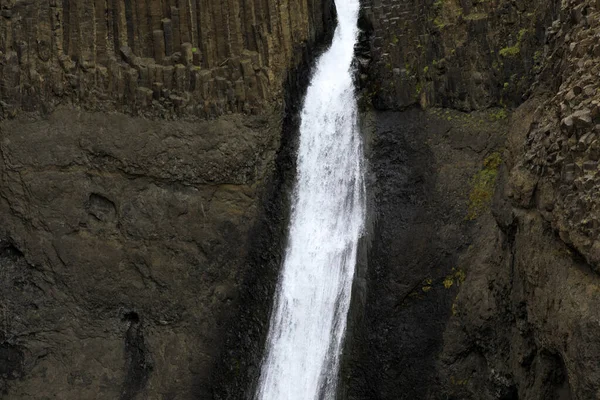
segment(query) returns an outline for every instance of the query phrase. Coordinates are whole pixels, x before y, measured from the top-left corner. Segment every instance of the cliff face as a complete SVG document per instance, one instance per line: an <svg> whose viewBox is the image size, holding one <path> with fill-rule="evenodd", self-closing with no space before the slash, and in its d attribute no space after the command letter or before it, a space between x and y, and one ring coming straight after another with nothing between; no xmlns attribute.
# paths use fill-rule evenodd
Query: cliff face
<svg viewBox="0 0 600 400"><path fill-rule="evenodd" d="M363 26L370 31L370 54L364 61L366 77L364 95L369 97L378 109L396 109L418 104L425 106L440 106L467 111L503 105L511 106L521 104L523 95L528 92L547 54L545 47L546 27L550 26L558 11L558 1L502 1L422 0L418 1L366 0L363 12Z"/></svg>
<svg viewBox="0 0 600 400"><path fill-rule="evenodd" d="M267 0L222 1L202 0L61 0L39 1L7 0L0 5L0 72L4 80L0 92L0 117L11 117L21 110L45 112L59 104L73 104L92 110L110 111L114 110L161 117L186 116L213 117L228 113L260 113L281 102L283 81L290 66L299 63L307 43L314 42L331 21L329 11L324 13L323 2L312 0L271 1Z"/></svg>
<svg viewBox="0 0 600 400"><path fill-rule="evenodd" d="M17 120L2 124L1 202L2 226L2 340L7 349L2 358L21 360L2 374L5 398L44 398L50 394L64 399L99 398L162 398L205 398L211 393L211 374L219 358L224 324L234 313L248 247L247 237L258 212L258 200L278 144L267 119L244 120L238 117L216 123L152 122L120 116L59 110L46 120L29 122Z"/></svg>
<svg viewBox="0 0 600 400"><path fill-rule="evenodd" d="M282 256L299 105L308 78L309 62L334 25L331 2L311 0L143 0L0 1L0 388L5 399L241 399L249 392L256 375L275 281ZM342 396L351 399L592 399L600 396L598 320L600 277L597 210L600 104L597 79L600 66L598 1L560 1L364 0L360 24L364 31L358 50L357 79L370 167L368 268L359 271L344 364Z"/></svg>
<svg viewBox="0 0 600 400"><path fill-rule="evenodd" d="M309 62L334 25L331 1L269 1L63 0L59 1L0 1L0 278L0 397L8 399L183 399L238 398L254 376L250 366L258 363L283 234L287 185L294 164L285 160L293 148L292 116L306 80Z"/></svg>
<svg viewBox="0 0 600 400"><path fill-rule="evenodd" d="M595 153L598 117L597 79L600 50L598 43L600 5L594 1L562 2L560 15L548 30L547 44L550 54L543 66L539 91L516 111L512 119L507 140L506 167L500 176L493 211L501 231L491 232L487 244L481 244L481 253L474 256L472 281L463 288L457 300L458 318L447 334L455 336L446 349L459 366L473 365L475 354L482 354L491 377L486 384L494 383L498 387L509 388L521 398L584 399L598 398L600 392L599 369L595 362L600 346L597 330L600 275L598 271L596 220L598 216L595 203L597 160ZM475 379L461 388L465 398L480 398L481 380ZM500 327L492 335L491 326ZM482 288L476 293L474 287Z"/></svg>
<svg viewBox="0 0 600 400"><path fill-rule="evenodd" d="M370 127L374 227L365 296L351 335L353 341L345 371L347 399L593 399L600 395L596 362L600 349L597 332L598 310L597 206L596 201L598 98L598 2L499 2L418 1L367 2L362 23L367 30L361 50L362 91L366 110L375 109ZM403 110L417 104L428 111Z"/></svg>

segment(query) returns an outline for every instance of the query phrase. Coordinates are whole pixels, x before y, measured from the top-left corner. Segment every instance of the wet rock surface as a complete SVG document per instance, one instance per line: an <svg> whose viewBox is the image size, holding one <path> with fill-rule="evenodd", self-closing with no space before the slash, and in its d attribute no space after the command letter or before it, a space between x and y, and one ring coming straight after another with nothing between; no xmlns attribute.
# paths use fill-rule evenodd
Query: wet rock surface
<svg viewBox="0 0 600 400"><path fill-rule="evenodd" d="M291 179L297 107L314 56L334 26L332 2L243 2L230 2L226 8L219 2L103 2L69 1L44 3L11 1L1 4L0 71L4 83L0 88L0 268L1 274L0 391L6 399L176 399L241 398L256 376L285 233L286 207ZM44 57L36 57L29 40L51 31ZM52 27L41 24L49 17Z"/></svg>
<svg viewBox="0 0 600 400"><path fill-rule="evenodd" d="M363 82L363 95L379 109L396 109L414 105L446 107L466 111L484 109L493 106L517 106L530 94L530 87L536 80L551 50L545 46L546 30L556 18L560 10L559 2L553 0L515 1L501 0L493 1L426 0L420 1L386 0L365 0L363 10L363 24L369 32L368 45L370 52Z"/></svg>
<svg viewBox="0 0 600 400"><path fill-rule="evenodd" d="M272 296L282 253L293 168L297 114L311 59L318 53L310 43L326 41L322 35L333 26L331 2L287 1L206 2L130 1L8 1L0 4L0 278L0 394L5 399L240 399L249 393L257 375ZM367 0L359 23L363 30L356 66L370 165L370 231L365 248L369 264L359 272L343 371L343 399L527 399L586 400L600 397L598 319L600 246L598 242L598 164L600 160L599 35L598 1L435 1ZM136 119L112 111L148 116Z"/></svg>
<svg viewBox="0 0 600 400"><path fill-rule="evenodd" d="M474 244L459 261L468 267L465 281L453 305L453 315L444 334L444 349L440 358L440 370L444 372L445 389L453 398L470 399L522 398L541 399L580 399L597 398L599 391L597 367L588 360L596 357L600 348L596 330L599 277L592 266L570 244L565 242L549 220L533 206L512 200L515 182L524 183L523 187L531 187L532 175L523 175L517 181L509 171L520 168L515 162L513 151L520 156L522 147L509 147L506 153L508 162L501 168L492 211L495 218L483 226ZM509 133L508 143L521 143L532 123L537 105L526 103L516 112Z"/></svg>

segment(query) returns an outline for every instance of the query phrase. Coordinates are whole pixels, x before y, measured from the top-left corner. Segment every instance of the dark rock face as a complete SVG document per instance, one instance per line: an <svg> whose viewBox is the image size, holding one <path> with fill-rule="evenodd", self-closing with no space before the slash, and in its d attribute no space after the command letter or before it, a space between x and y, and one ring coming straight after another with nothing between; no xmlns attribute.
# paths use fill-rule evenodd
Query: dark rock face
<svg viewBox="0 0 600 400"><path fill-rule="evenodd" d="M117 115L79 113L62 109L46 120L30 121L19 119L1 124L1 235L9 249L18 249L17 255L2 262L3 308L4 322L2 326L3 387L8 393L5 398L39 398L39 388L62 398L207 398L212 395L212 372L218 362L228 319L235 315L240 287L243 283L250 231L257 217L259 201L279 144L277 116L248 118L237 116L222 119L217 123L154 122Z"/></svg>
<svg viewBox="0 0 600 400"><path fill-rule="evenodd" d="M353 328L351 349L343 376L347 379L346 399L430 399L439 392L436 359L443 346L443 333L451 312L453 300L462 281L465 267L458 262L458 257L473 241L480 224L468 218L471 180L483 166L484 160L500 146L506 126L504 121L490 122L489 113L467 114L436 109L425 112L414 109L404 112L377 112L370 116L369 143L371 210L373 222L368 259L366 294L363 322Z"/></svg>
<svg viewBox="0 0 600 400"><path fill-rule="evenodd" d="M316 46L325 42L334 24L332 2L210 1L99 1L79 1L1 3L0 36L0 158L0 271L2 275L0 298L0 390L6 399L176 399L241 398L256 375L275 280L284 239L288 185L293 174L294 120ZM114 110L143 115L151 120L110 113ZM170 121L174 118L193 118L196 122Z"/></svg>
<svg viewBox="0 0 600 400"><path fill-rule="evenodd" d="M445 333L445 346L441 361L446 383L445 391L455 398L468 399L530 398L535 399L585 399L597 397L597 370L585 360L598 351L598 341L592 327L596 312L587 310L588 305L596 305L595 295L589 298L589 291L597 285L598 278L553 233L537 214L530 213L519 214L512 232L500 232L491 225L485 229L463 260L471 264L466 280L455 302L455 313ZM585 372L581 365L588 365Z"/></svg>
<svg viewBox="0 0 600 400"><path fill-rule="evenodd" d="M489 119L472 124L474 132L487 132L493 119L505 128L469 138L453 128L440 138L443 124L423 116L415 123L414 111L403 114L376 114L372 140L373 191L375 199L371 208L374 221L364 308L356 311L361 317L351 331L347 363L343 375L346 383L345 398L378 399L592 399L600 397L600 387L595 360L599 356L596 236L596 194L597 156L594 143L597 121L597 41L598 3L593 1L556 3L482 2L371 2L361 23L367 28L361 51L361 84L365 107L401 110L417 102L423 107L436 105L472 111L493 105L518 106L512 113L508 108L492 111ZM495 155L476 154L481 149L500 149ZM444 169L456 169L446 176Z"/></svg>
<svg viewBox="0 0 600 400"><path fill-rule="evenodd" d="M551 25L547 44L554 55L545 63L540 83L545 89L515 111L507 140L506 166L500 180L493 211L498 227L489 229L478 246L466 258L471 267L457 300L457 312L446 333L447 342L442 359L448 375L463 386L453 385L449 391L459 398L498 398L499 394L538 399L596 399L600 392L597 363L589 361L597 358L600 349L597 331L598 312L596 288L600 280L595 254L595 233L594 178L597 167L593 156L595 87L590 76L597 69L598 57L593 51L596 41L588 39L597 33L597 2L563 3L559 19ZM484 373L473 373L477 365Z"/></svg>
<svg viewBox="0 0 600 400"><path fill-rule="evenodd" d="M493 1L427 0L414 1L392 0L367 0L363 9L365 24L373 29L369 39L370 63L366 69L363 95L369 98L378 109L395 109L417 104L447 107L466 111L484 109L491 106L516 105L522 103L522 96L530 94L530 88L550 51L545 46L546 30L559 13L559 2L554 0L514 1L505 0Z"/></svg>
<svg viewBox="0 0 600 400"><path fill-rule="evenodd" d="M126 333L125 345L126 361L126 374L125 379L120 397L121 400L134 399L138 393L144 389L148 382L153 366L148 349L144 340L143 329L140 323L139 315L135 312L128 312L123 316L123 320L131 322Z"/></svg>
<svg viewBox="0 0 600 400"><path fill-rule="evenodd" d="M298 110L316 47L334 25L331 1L269 0L227 1L18 1L0 3L0 379L0 394L5 399L245 399L257 376L285 236ZM363 30L357 52L357 76L370 164L370 232L365 249L369 266L359 271L340 390L344 399L584 400L600 398L599 271L597 172L600 159L598 78L600 57L598 1L549 1L366 0L359 24ZM113 111L153 118L134 118Z"/></svg>
<svg viewBox="0 0 600 400"><path fill-rule="evenodd" d="M2 343L0 346L0 393L5 396L8 392L8 388L11 381L23 378L24 374L24 349L17 344L9 341L7 325L9 324L8 313L15 306L13 296L18 292L26 296L27 285L25 274L19 274L25 264L23 256L17 249L5 242L0 242L0 265L2 265L2 272L1 295L0 299L2 308L2 329L0 339ZM16 279L10 279L13 275Z"/></svg>
<svg viewBox="0 0 600 400"><path fill-rule="evenodd" d="M527 174L536 193L528 193L520 186L514 185L512 194L531 198L531 207L538 209L559 233L563 241L575 247L596 271L600 273L600 243L597 239L599 231L596 194L600 188L597 175L600 143L597 138L600 131L600 100L599 85L596 78L600 70L600 47L596 36L600 33L600 7L593 2L570 3L571 8L565 7L561 19L564 23L551 30L550 44L555 49L555 56L548 61L547 69L560 78L552 88L555 96L549 96L536 114L527 132L525 154L516 155L518 165L513 170L513 176Z"/></svg>

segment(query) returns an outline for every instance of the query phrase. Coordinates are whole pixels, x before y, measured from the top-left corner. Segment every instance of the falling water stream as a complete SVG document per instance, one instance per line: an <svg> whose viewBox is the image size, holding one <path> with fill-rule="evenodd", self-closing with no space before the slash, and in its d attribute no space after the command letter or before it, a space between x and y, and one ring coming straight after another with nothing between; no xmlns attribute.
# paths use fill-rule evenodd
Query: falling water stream
<svg viewBox="0 0 600 400"><path fill-rule="evenodd" d="M364 164L362 142L357 126L357 107L353 83L352 62L358 35L357 23L360 0L336 0L338 23L331 46L319 59L305 97L301 117L297 170L286 254L278 284L262 368L255 399L260 400L335 400L340 357L344 336L357 255L358 241L363 231L365 215L365 202L363 172Z"/></svg>

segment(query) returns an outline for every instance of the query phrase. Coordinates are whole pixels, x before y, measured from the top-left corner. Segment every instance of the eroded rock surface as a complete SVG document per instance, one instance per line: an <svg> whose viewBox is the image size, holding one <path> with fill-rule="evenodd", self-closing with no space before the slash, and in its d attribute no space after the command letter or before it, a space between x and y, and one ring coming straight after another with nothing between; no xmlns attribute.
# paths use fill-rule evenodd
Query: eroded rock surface
<svg viewBox="0 0 600 400"><path fill-rule="evenodd" d="M378 109L396 109L416 104L447 107L466 111L483 109L493 106L521 104L523 95L529 94L529 90L550 51L545 45L546 31L559 12L559 2L554 0L514 1L502 0L492 1L432 0L413 1L389 0L367 0L364 7L363 27L370 32L369 56L365 61L365 88L363 95L371 98Z"/></svg>
<svg viewBox="0 0 600 400"><path fill-rule="evenodd" d="M7 370L2 375L10 389L6 398L44 398L44 393L65 399L98 398L177 398L209 398L212 371L218 359L228 318L233 316L248 250L248 234L257 216L258 202L278 147L279 124L276 117L243 118L234 116L215 123L155 122L118 115L80 113L64 108L46 120L30 121L19 119L1 124L0 209L3 244L2 317L3 364Z"/></svg>
<svg viewBox="0 0 600 400"><path fill-rule="evenodd" d="M294 130L303 87L308 81L308 61L317 54L314 46L333 25L330 1L78 1L8 1L0 3L0 318L0 393L6 399L240 399L249 392L256 377L273 288L285 238L286 200L293 175ZM527 399L588 400L600 397L598 322L599 318L598 182L600 103L598 81L600 55L598 1L546 1L366 0L360 24L364 31L357 53L358 80L370 165L369 269L360 270L343 374L342 394L349 399Z"/></svg>
<svg viewBox="0 0 600 400"><path fill-rule="evenodd" d="M0 316L0 394L6 399L237 399L247 389L256 373L280 256L294 144L293 121L313 56L334 26L332 1L215 1L122 0L8 1L0 3L0 228Z"/></svg>
<svg viewBox="0 0 600 400"><path fill-rule="evenodd" d="M494 187L490 185L478 187L473 178L485 170L486 160L496 157L504 141L507 125L506 120L494 120L494 112L465 113L441 109L424 111L413 109L403 112L377 112L370 116L367 126L370 165L369 184L372 233L370 233L364 302L353 312L362 314L362 320L353 322L349 355L343 375L346 379L348 399L425 399L441 393L437 360L444 346L444 331L452 312L452 302L464 280L469 266L459 263L459 256L472 244L480 229L481 210L472 208L478 199L489 208ZM496 173L497 164L489 172ZM470 199L475 191L478 197Z"/></svg>

